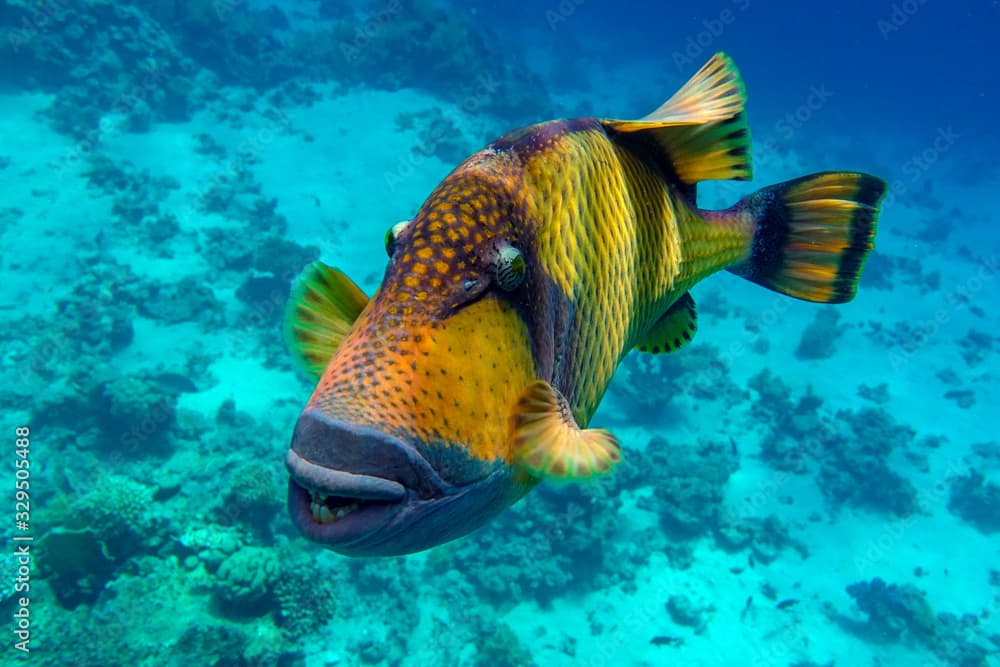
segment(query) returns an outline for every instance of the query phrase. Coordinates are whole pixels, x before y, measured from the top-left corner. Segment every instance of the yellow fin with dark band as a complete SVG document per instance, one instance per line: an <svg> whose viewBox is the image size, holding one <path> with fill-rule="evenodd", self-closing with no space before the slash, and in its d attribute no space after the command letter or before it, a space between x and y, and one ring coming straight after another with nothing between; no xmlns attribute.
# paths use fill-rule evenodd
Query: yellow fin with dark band
<svg viewBox="0 0 1000 667"><path fill-rule="evenodd" d="M689 292L685 292L656 322L640 343L635 346L636 350L653 354L670 353L684 346L692 340L697 330L697 312L695 302Z"/></svg>
<svg viewBox="0 0 1000 667"><path fill-rule="evenodd" d="M581 429L574 419L566 399L547 382L538 379L529 386L514 409L513 458L515 466L535 476L560 479L583 478L606 472L621 459L619 442L611 433L602 429Z"/></svg>
<svg viewBox="0 0 1000 667"><path fill-rule="evenodd" d="M853 172L825 172L803 177L763 189L742 200L734 211L752 218L755 229L751 256L748 260L728 270L778 292L811 302L840 303L849 301L854 297L866 259L872 249L880 202L886 191L886 181L868 174Z"/></svg>
<svg viewBox="0 0 1000 667"><path fill-rule="evenodd" d="M659 158L666 161L665 167L682 181L691 184L706 180L748 180L752 175L750 156L750 134L744 111L745 87L738 71L727 54L717 53L672 97L655 111L641 119L633 121L609 119L601 122L622 145L645 152L626 136L615 137L614 132L624 135L639 133L652 140L662 154Z"/></svg>
<svg viewBox="0 0 1000 667"><path fill-rule="evenodd" d="M368 302L368 296L343 272L319 262L314 262L305 268L293 287L285 318L285 333L286 343L296 365L306 374L318 377L322 374L338 346Z"/></svg>

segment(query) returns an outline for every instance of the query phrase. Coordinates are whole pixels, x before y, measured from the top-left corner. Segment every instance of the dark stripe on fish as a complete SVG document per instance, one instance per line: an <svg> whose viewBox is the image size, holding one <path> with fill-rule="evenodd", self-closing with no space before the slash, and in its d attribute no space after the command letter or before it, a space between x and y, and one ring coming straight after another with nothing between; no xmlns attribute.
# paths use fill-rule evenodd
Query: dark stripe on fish
<svg viewBox="0 0 1000 667"><path fill-rule="evenodd" d="M852 285L861 271L862 264L868 257L867 244L871 237L878 212L877 204L885 193L886 183L881 179L869 176L861 178L858 191L853 199L866 205L870 208L858 208L850 223L851 235L849 247L861 250L854 252L846 252L841 255L836 281L838 285Z"/></svg>
<svg viewBox="0 0 1000 667"><path fill-rule="evenodd" d="M684 184L679 178L670 157L660 144L656 141L654 133L648 132L619 132L609 128L605 130L611 140L634 155L641 161L655 170L665 182L676 186L678 191L693 204L696 198L696 184Z"/></svg>

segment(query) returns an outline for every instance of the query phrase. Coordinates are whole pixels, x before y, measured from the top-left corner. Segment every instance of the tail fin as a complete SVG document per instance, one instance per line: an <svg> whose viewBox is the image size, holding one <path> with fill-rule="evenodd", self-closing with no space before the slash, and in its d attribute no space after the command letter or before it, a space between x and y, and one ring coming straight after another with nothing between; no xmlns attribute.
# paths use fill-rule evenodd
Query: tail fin
<svg viewBox="0 0 1000 667"><path fill-rule="evenodd" d="M873 246L879 203L886 191L886 183L880 178L857 172L822 172L765 188L744 199L735 209L751 217L754 227L752 251L748 260L730 268L732 272L778 292L811 302L840 303L850 301L855 295L863 266Z"/></svg>

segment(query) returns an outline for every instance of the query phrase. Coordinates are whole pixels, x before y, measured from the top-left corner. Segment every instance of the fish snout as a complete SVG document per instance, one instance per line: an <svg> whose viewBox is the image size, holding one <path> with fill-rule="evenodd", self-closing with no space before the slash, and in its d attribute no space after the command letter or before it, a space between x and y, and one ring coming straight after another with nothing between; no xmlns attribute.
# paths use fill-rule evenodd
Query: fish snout
<svg viewBox="0 0 1000 667"><path fill-rule="evenodd" d="M399 500L409 492L422 497L440 494L442 483L440 479L414 447L387 433L362 425L347 422L333 418L316 409L308 409L300 416L293 435L291 448L286 458L286 465L292 477L305 487L327 495L340 495L365 499Z"/></svg>

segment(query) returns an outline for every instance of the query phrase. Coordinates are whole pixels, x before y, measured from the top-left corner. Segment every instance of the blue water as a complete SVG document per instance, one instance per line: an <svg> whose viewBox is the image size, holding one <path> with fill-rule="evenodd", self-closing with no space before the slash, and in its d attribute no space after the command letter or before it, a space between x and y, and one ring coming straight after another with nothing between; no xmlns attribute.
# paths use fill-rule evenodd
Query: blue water
<svg viewBox="0 0 1000 667"><path fill-rule="evenodd" d="M997 432L1000 238L995 223L998 2L895 2L523 3L384 1L122 3L0 1L0 316L3 320L0 374L7 437L3 569L4 664L87 665L1000 665L1000 443ZM723 273L694 287L700 326L694 343L668 357L627 357L592 423L618 435L626 461L600 481L543 485L480 531L426 552L390 558L346 558L302 538L287 515L284 455L314 382L293 369L282 335L284 305L293 276L316 258L341 268L371 295L384 275L384 230L413 214L434 187L465 157L508 130L553 117L641 117L665 100L716 51L729 52L745 78L756 168L752 184L710 183L700 192L702 206L722 209L757 188L821 170L865 170L889 182L873 254L854 302L834 307L797 302Z"/></svg>

